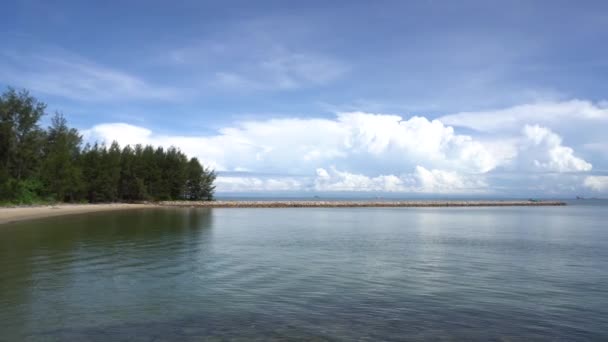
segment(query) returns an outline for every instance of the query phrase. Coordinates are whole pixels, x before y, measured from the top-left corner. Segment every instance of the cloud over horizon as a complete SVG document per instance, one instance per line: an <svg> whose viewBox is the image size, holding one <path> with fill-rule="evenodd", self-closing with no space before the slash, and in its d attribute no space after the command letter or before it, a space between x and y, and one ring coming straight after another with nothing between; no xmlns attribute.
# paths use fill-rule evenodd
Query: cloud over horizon
<svg viewBox="0 0 608 342"><path fill-rule="evenodd" d="M84 130L87 141L118 141L122 144L173 145L221 172L217 188L225 192L302 191L365 191L399 193L475 193L532 196L547 194L606 196L605 178L608 174L608 104L604 85L608 70L606 60L608 33L605 26L608 3L526 2L490 3L478 0L453 3L432 1L375 3L341 2L256 3L239 0L233 3L198 2L154 3L142 7L139 3L9 1L3 8L7 14L0 23L0 87L26 88L52 111L64 112L69 122Z"/></svg>
<svg viewBox="0 0 608 342"><path fill-rule="evenodd" d="M491 136L459 133L454 127L444 124L441 119L431 119L421 116L402 117L398 115L357 112L336 113L334 119L316 118L292 118L239 121L218 130L216 134L196 136L162 135L145 128L124 123L110 123L95 125L84 132L86 140L111 142L115 140L123 145L137 143L179 147L189 155L197 156L203 163L221 172L218 182L218 190L228 192L267 191L365 191L411 193L498 193L505 190L494 175L507 172L524 184L540 183L537 179L531 180L529 174L549 174L553 175L587 173L593 171L593 165L579 155L573 147L564 145L562 137L551 129L534 123L535 117L528 123L521 119L522 125L518 131L505 130L500 136ZM592 178L573 185L571 179L560 189L560 183L547 178L547 186L555 182L555 192L581 190L606 191L599 180ZM255 173L271 173L275 176L260 176Z"/></svg>

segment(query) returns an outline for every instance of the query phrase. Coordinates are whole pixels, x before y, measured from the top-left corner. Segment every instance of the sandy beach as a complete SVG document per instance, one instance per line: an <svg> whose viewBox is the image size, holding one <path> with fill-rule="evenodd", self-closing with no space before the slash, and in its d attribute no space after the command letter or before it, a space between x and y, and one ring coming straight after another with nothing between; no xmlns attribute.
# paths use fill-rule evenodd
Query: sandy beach
<svg viewBox="0 0 608 342"><path fill-rule="evenodd" d="M137 204L113 203L111 204L63 204L47 206L15 207L6 207L0 208L0 224L33 219L58 216L94 212L105 211L122 210L142 208L152 207L155 205L149 204Z"/></svg>
<svg viewBox="0 0 608 342"><path fill-rule="evenodd" d="M311 208L315 207L330 208L387 207L477 207L518 206L553 206L566 205L560 201L436 201L283 201L197 201L193 202L183 201L165 201L154 204L150 203L134 204L119 203L105 204L63 204L48 206L14 207L8 207L0 208L0 224L26 220L65 215L106 211L161 207L175 207L226 208Z"/></svg>

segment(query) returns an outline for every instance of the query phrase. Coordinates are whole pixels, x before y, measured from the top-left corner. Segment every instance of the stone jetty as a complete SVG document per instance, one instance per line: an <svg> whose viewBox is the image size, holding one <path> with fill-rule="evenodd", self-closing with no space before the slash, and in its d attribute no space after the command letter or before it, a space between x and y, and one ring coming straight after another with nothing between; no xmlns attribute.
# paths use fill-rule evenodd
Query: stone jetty
<svg viewBox="0 0 608 342"><path fill-rule="evenodd" d="M157 203L162 206L193 207L214 208L307 208L311 207L328 208L347 208L370 207L495 207L518 206L562 206L567 204L563 201L545 200L475 200L465 201L461 200L443 201L342 201L298 200L292 201L288 200L266 201L262 200L254 201L244 201L238 200L231 201L219 200L217 201L166 201Z"/></svg>

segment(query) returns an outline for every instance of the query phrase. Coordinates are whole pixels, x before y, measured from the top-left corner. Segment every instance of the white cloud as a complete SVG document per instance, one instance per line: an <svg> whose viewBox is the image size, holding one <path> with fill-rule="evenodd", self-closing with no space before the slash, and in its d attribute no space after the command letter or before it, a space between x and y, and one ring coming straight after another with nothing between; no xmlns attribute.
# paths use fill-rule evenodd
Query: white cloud
<svg viewBox="0 0 608 342"><path fill-rule="evenodd" d="M224 70L215 73L210 85L222 88L246 91L271 90L289 90L318 85L324 85L341 77L349 69L346 65L332 58L318 54L312 54L293 52L281 48L268 51L260 55L236 54L239 56L232 65L226 66Z"/></svg>
<svg viewBox="0 0 608 342"><path fill-rule="evenodd" d="M601 169L607 165L606 144L605 132L608 128L608 104L604 101L594 102L574 99L568 101L527 104L496 110L476 112L466 112L443 116L439 118L445 124L473 129L481 133L471 133L477 137L483 136L484 145L501 161L501 166L510 171L563 172L589 172L592 168L592 163ZM574 152L583 152L584 158L592 158L588 161ZM568 141L568 146L563 146L562 140ZM517 134L523 135L518 138Z"/></svg>
<svg viewBox="0 0 608 342"><path fill-rule="evenodd" d="M296 191L305 189L304 183L300 180L290 177L266 177L244 176L234 177L218 176L215 183L218 192L247 192L270 191Z"/></svg>
<svg viewBox="0 0 608 342"><path fill-rule="evenodd" d="M416 166L414 172L403 174L399 176L393 175L380 175L373 177L338 170L333 167L328 170L321 168L316 170L317 176L314 187L318 191L365 191L388 192L429 193L474 193L484 191L487 185L483 180L483 176L477 175L473 175L465 176L452 171L440 170L435 169L429 170L421 166Z"/></svg>
<svg viewBox="0 0 608 342"><path fill-rule="evenodd" d="M456 134L452 128L445 126L439 121L430 121L422 117L413 117L405 121L400 116L359 113L341 113L334 119L279 119L243 122L222 129L215 135L198 137L157 135L147 129L122 123L104 124L95 126L85 132L86 139L110 142L115 139L123 145L136 143L179 146L186 153L197 156L204 162L221 170L233 171L243 169L265 172L300 174L311 174L316 168L334 165L342 169L358 169L365 168L367 172L379 174L385 172L398 174L421 164L434 168L476 173L484 173L494 168L498 162L484 146L469 136Z"/></svg>
<svg viewBox="0 0 608 342"><path fill-rule="evenodd" d="M520 146L519 161L521 169L532 169L536 171L559 172L572 172L589 171L592 169L592 165L584 160L575 156L572 148L563 146L561 137L547 128L536 125L526 125L523 130L524 138Z"/></svg>
<svg viewBox="0 0 608 342"><path fill-rule="evenodd" d="M435 169L429 170L417 165L416 169L415 176L418 181L420 189L425 192L439 193L452 192L478 192L487 187L487 185L481 176L470 176L466 177L455 172Z"/></svg>
<svg viewBox="0 0 608 342"><path fill-rule="evenodd" d="M100 124L93 127L93 128L81 131L84 140L91 143L97 141L108 144L114 141L117 141L123 145L127 145L146 144L151 143L150 140L152 137L152 132L148 129L124 123L112 123L108 124Z"/></svg>
<svg viewBox="0 0 608 342"><path fill-rule="evenodd" d="M188 67L190 74L195 73L211 89L235 90L240 92L261 91L279 91L292 90L328 84L342 77L350 70L350 66L343 61L327 53L305 49L299 44L287 44L276 39L271 39L265 34L259 35L256 30L244 31L239 26L239 32L224 34L201 41L191 42L186 46L170 49L168 55L164 57L165 64L178 68ZM267 32L272 35L277 32Z"/></svg>
<svg viewBox="0 0 608 342"><path fill-rule="evenodd" d="M582 122L587 121L597 124L608 124L608 107L605 102L594 103L589 101L577 100L571 100L562 102L546 102L521 105L499 110L474 112L465 112L442 116L439 120L448 125L466 127L480 131L500 133L510 130L517 130L526 124L535 123L551 127L570 123L575 121L580 125Z"/></svg>
<svg viewBox="0 0 608 342"><path fill-rule="evenodd" d="M355 174L338 170L332 167L328 171L322 168L316 170L317 176L314 187L318 191L369 191L392 192L401 192L406 191L407 186L402 179L394 175L381 175L374 177L370 177L360 174Z"/></svg>
<svg viewBox="0 0 608 342"><path fill-rule="evenodd" d="M587 176L584 180L584 181L583 185L588 188L594 191L601 192L608 192L608 176Z"/></svg>
<svg viewBox="0 0 608 342"><path fill-rule="evenodd" d="M273 55L262 61L259 65L263 73L271 75L277 85L282 88L288 89L308 84L315 85L328 83L338 78L348 70L348 67L342 63L332 58L318 54L299 53L290 52L282 49Z"/></svg>
<svg viewBox="0 0 608 342"><path fill-rule="evenodd" d="M133 99L154 99L169 100L177 98L181 92L171 88L154 85L128 73L96 64L81 57L60 49L44 48L38 51L0 51L0 77L6 82L18 87L23 87L32 91L84 101L126 100Z"/></svg>
<svg viewBox="0 0 608 342"><path fill-rule="evenodd" d="M416 166L413 172L398 175L386 174L371 176L339 170L332 166L327 169L318 167L315 171L316 176L295 177L291 176L262 176L242 174L237 176L219 176L216 181L218 192L230 192L269 191L273 192L280 191L329 192L373 192L388 193L392 192L409 193L477 193L485 192L487 187L482 175L463 175L456 172L436 169L428 170L421 166Z"/></svg>
<svg viewBox="0 0 608 342"><path fill-rule="evenodd" d="M356 153L361 152L376 156L387 156L408 159L408 165L416 164L414 160L437 166L465 170L469 172L487 172L496 167L497 161L483 145L469 136L455 134L454 129L437 120L430 121L426 118L416 116L404 121L400 116L394 115L371 114L359 112L343 113L338 116L338 122L348 129L348 133L346 143L347 147Z"/></svg>
<svg viewBox="0 0 608 342"><path fill-rule="evenodd" d="M562 191L575 191L582 185L582 178L565 177L564 173L589 172L592 168L591 163L576 155L573 148L564 145L560 136L549 128L537 125L524 125L522 130L514 134L481 139L459 133L439 121L416 116L405 119L396 115L351 112L338 114L333 118L297 118L243 121L222 128L215 134L203 136L162 135L145 128L122 123L101 124L84 131L86 141L118 141L121 145L137 143L180 147L187 155L196 156L206 165L221 171L240 171L277 175L269 177L244 174L230 177L222 176L218 178L218 191L281 191L285 190L316 191L361 191L443 193L474 193L502 189L536 189L545 193L558 193ZM530 176L530 172L553 177L551 182L545 184Z"/></svg>

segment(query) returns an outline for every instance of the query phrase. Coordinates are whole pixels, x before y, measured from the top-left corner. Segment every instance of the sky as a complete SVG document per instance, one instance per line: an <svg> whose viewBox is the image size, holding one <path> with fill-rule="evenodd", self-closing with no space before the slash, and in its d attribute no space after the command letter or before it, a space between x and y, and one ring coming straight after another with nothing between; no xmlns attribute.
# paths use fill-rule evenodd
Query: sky
<svg viewBox="0 0 608 342"><path fill-rule="evenodd" d="M175 146L218 172L217 194L348 194L414 196L568 197L573 196L608 197L608 1L289 1L79 1L3 1L3 19L0 23L0 87L27 88L35 97L48 104L48 113L61 112L83 135L84 141Z"/></svg>

